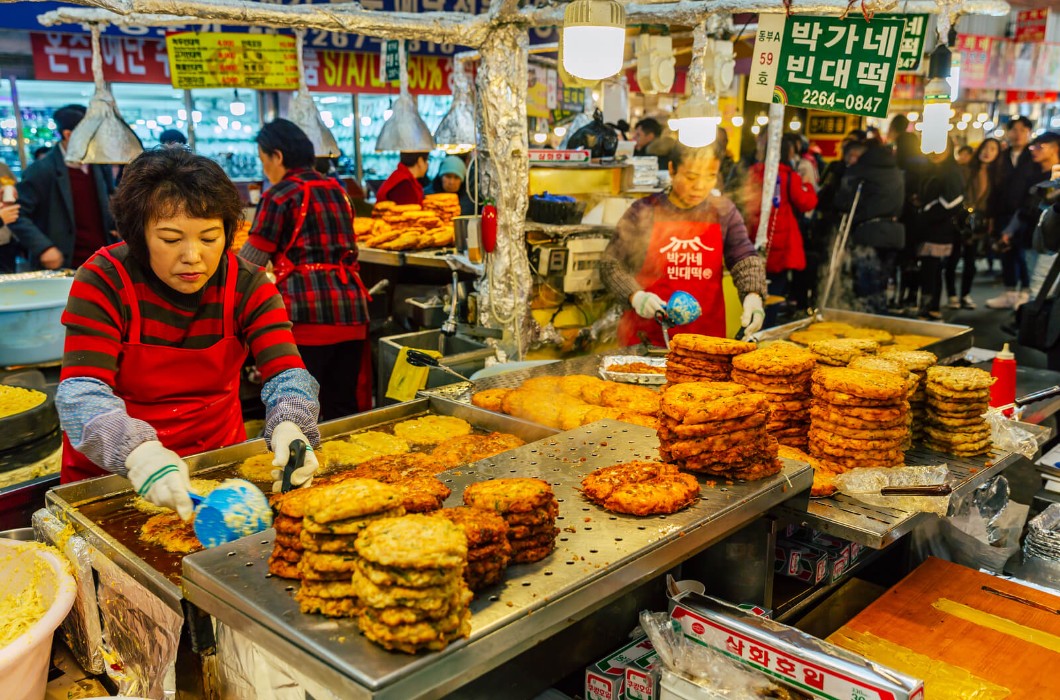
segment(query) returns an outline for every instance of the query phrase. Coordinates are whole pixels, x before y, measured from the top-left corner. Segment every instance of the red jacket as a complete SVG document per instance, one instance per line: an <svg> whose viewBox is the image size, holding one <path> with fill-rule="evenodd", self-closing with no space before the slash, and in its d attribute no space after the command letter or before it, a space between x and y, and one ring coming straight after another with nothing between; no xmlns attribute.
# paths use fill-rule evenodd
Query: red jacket
<svg viewBox="0 0 1060 700"><path fill-rule="evenodd" d="M803 213L813 210L817 205L817 196L812 186L803 183L799 175L786 164L780 163L778 167L777 186L770 195L779 194L779 206L774 206L771 212L769 235L770 240L766 265L766 273L778 273L790 270L804 270L806 265L804 243L795 212ZM749 237L754 243L759 227L764 163L752 165L746 187L746 218Z"/></svg>
<svg viewBox="0 0 1060 700"><path fill-rule="evenodd" d="M422 206L424 198L424 192L423 188L407 166L399 163L396 169L380 187L377 193L377 201L392 201L399 205L408 205L413 204Z"/></svg>

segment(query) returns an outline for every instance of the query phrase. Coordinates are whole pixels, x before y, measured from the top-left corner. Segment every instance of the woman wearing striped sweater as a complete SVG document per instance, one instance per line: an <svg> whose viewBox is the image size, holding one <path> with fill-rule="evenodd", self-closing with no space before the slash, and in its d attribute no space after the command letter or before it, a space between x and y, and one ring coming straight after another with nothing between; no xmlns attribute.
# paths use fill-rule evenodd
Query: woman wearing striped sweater
<svg viewBox="0 0 1060 700"><path fill-rule="evenodd" d="M317 383L307 372L296 347L282 299L261 268L239 260L229 249L243 212L239 192L216 163L181 149L146 151L127 167L111 203L122 243L98 250L77 273L62 320L67 330L61 378L56 401L64 434L62 481L67 482L109 473L127 476L138 493L153 503L174 509L184 518L190 517L188 467L180 457L245 441L239 396L240 371L249 348L263 377L262 399L266 407L265 438L273 450L277 467L286 462L292 440L319 446ZM307 485L318 465L311 451L292 482Z"/></svg>

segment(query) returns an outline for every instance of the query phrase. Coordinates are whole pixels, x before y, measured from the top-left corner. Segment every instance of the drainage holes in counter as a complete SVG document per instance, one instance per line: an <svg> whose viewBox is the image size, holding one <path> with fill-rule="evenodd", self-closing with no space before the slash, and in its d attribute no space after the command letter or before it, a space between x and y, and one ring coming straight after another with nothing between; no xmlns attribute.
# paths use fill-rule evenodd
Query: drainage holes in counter
<svg viewBox="0 0 1060 700"><path fill-rule="evenodd" d="M575 561L571 560L569 560L565 562L567 565L574 565L575 563Z"/></svg>
<svg viewBox="0 0 1060 700"><path fill-rule="evenodd" d="M561 537L560 540L562 542L566 542L570 539L566 537Z"/></svg>
<svg viewBox="0 0 1060 700"><path fill-rule="evenodd" d="M286 587L285 585L285 591L289 592L293 592L295 590L295 586L291 585L287 585Z"/></svg>
<svg viewBox="0 0 1060 700"><path fill-rule="evenodd" d="M544 574L546 576L552 576L554 572L550 571L545 571Z"/></svg>
<svg viewBox="0 0 1060 700"><path fill-rule="evenodd" d="M590 549L589 551L591 554L595 554L598 553L598 550L594 549Z"/></svg>
<svg viewBox="0 0 1060 700"><path fill-rule="evenodd" d="M613 539L617 542L619 542L623 541L623 539L622 537L616 537Z"/></svg>
<svg viewBox="0 0 1060 700"><path fill-rule="evenodd" d="M232 551L227 553L227 556L231 557L236 555L236 551Z"/></svg>
<svg viewBox="0 0 1060 700"><path fill-rule="evenodd" d="M248 568L253 566L253 562L246 562L244 567L248 567Z"/></svg>
<svg viewBox="0 0 1060 700"><path fill-rule="evenodd" d="M263 540L259 543L262 545L267 545L271 544L269 540Z"/></svg>
<svg viewBox="0 0 1060 700"><path fill-rule="evenodd" d="M521 585L524 587L529 587L533 584L532 583L528 581L524 581Z"/></svg>
<svg viewBox="0 0 1060 700"><path fill-rule="evenodd" d="M493 602L495 602L499 600L499 596L495 595L492 595L488 597L488 601Z"/></svg>
<svg viewBox="0 0 1060 700"><path fill-rule="evenodd" d="M646 526L638 526L637 529L641 531L643 531L647 529Z"/></svg>
<svg viewBox="0 0 1060 700"><path fill-rule="evenodd" d="M583 528L585 529L583 530L589 531L593 530L591 526L587 526Z"/></svg>

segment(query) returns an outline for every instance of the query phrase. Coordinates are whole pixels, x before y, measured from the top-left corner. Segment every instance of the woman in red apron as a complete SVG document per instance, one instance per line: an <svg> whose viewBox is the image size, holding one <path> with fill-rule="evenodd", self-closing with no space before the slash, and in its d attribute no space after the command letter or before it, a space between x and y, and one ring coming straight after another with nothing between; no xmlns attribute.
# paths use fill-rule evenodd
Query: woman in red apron
<svg viewBox="0 0 1060 700"><path fill-rule="evenodd" d="M344 417L371 408L371 367L367 341L368 295L360 279L353 211L343 185L314 171L314 148L305 133L291 122L280 118L263 127L257 138L260 159L266 176L272 184L262 199L247 241L239 253L240 257L263 267L272 262L277 284L293 325L293 334L308 371L319 381L322 420Z"/></svg>
<svg viewBox="0 0 1060 700"><path fill-rule="evenodd" d="M693 149L677 145L670 155L671 190L650 196L634 203L618 223L616 232L601 262L601 276L611 292L631 305L620 320L617 338L624 347L646 341L659 347L664 344L661 326L655 319L656 312L663 310L673 292L681 290L696 296L702 308L702 316L690 324L675 327L671 333L694 333L722 337L726 335L725 308L722 289L723 269L729 269L744 306L741 322L749 336L761 329L766 281L764 265L749 238L741 215L731 201L715 193L720 160L712 148Z"/></svg>
<svg viewBox="0 0 1060 700"><path fill-rule="evenodd" d="M138 493L153 503L174 509L185 519L191 515L188 468L181 457L245 441L239 392L240 373L249 348L263 374L262 399L266 406L266 440L274 448L276 466L286 463L292 440L319 445L317 387L298 354L279 293L260 268L239 261L229 248L241 219L242 203L238 191L215 162L181 149L146 151L125 169L122 185L112 199L113 215L124 242L98 250L77 273L62 320L67 329L62 371L56 401L64 434L62 482L68 482L115 472L129 478ZM308 483L318 463L311 452L292 482L301 485Z"/></svg>

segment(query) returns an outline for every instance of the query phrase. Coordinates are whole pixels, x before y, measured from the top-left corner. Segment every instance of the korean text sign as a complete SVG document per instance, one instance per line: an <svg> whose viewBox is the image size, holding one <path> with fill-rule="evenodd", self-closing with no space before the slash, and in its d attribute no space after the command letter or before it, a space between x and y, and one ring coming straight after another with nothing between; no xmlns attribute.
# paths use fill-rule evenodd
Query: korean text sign
<svg viewBox="0 0 1060 700"><path fill-rule="evenodd" d="M202 32L178 32L167 35L166 42L173 88L195 88L242 87L261 89L292 90L298 87L298 69L294 38L289 36Z"/></svg>
<svg viewBox="0 0 1060 700"><path fill-rule="evenodd" d="M760 17L748 88L747 98L751 100L876 117L885 117L901 51L904 23L903 19L876 17L871 21L852 16L848 18L785 16L781 14L765 14Z"/></svg>

